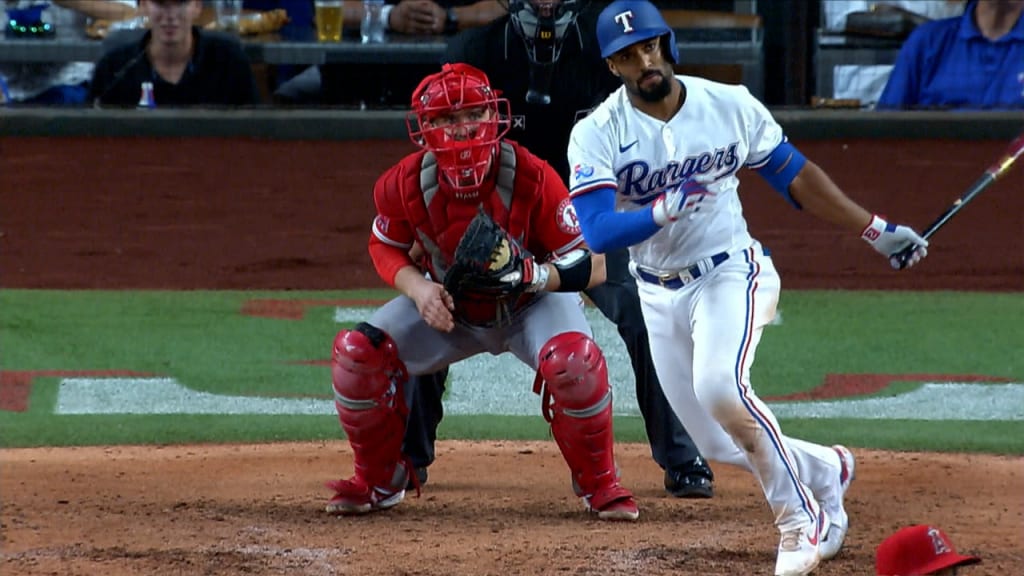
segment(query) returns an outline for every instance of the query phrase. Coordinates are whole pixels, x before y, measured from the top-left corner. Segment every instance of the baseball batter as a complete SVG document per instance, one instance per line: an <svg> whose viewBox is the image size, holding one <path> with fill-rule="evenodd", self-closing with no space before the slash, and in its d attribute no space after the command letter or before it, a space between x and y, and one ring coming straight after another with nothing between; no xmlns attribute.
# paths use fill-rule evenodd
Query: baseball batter
<svg viewBox="0 0 1024 576"><path fill-rule="evenodd" d="M426 77L413 94L409 135L424 149L407 156L378 179L373 193L377 209L368 248L380 277L403 293L352 330L340 330L333 344L332 373L335 406L354 453L355 476L327 484L335 492L326 509L337 514L361 514L393 507L402 501L413 468L401 449L407 414L404 386L409 374L425 374L479 353L511 353L539 372L533 389L542 396L541 407L586 506L605 520L636 520L639 512L632 494L618 483L613 455L612 400L604 356L593 339L577 292L604 280L603 256L591 254L583 243L566 187L554 169L520 146L501 140L509 128L508 102L494 93L484 72L465 64L446 64L440 72ZM465 246L480 254L474 241L485 236L483 258L469 262L459 259ZM416 264L409 255L415 243L424 260ZM504 235L497 244L492 241L495 229Z"/></svg>
<svg viewBox="0 0 1024 576"><path fill-rule="evenodd" d="M644 318L648 326L654 363L668 400L704 456L748 468L760 482L781 534L774 574L782 576L804 575L839 552L849 524L842 500L854 474L854 456L843 446L826 447L782 435L776 418L751 388L750 371L764 326L774 317L781 283L767 250L749 234L738 195L738 171L745 166L757 172L789 203L860 234L873 248L888 257L910 244L916 246L912 264L925 257L927 242L910 228L891 224L854 203L815 165L790 144L768 110L744 88L674 74L673 64L679 60L675 36L651 2L618 0L606 7L598 18L597 31L602 56L624 85L574 127L567 154L573 173L570 190L587 244L600 253L630 245L631 271L637 279Z"/></svg>

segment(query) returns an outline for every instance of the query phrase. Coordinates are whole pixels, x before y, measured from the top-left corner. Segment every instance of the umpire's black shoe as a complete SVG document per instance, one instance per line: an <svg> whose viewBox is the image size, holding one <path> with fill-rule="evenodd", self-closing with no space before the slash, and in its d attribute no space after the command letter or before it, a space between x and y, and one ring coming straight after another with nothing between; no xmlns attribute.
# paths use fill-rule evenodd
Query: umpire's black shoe
<svg viewBox="0 0 1024 576"><path fill-rule="evenodd" d="M668 493L678 498L713 498L713 483L714 475L707 463L702 457L698 457L683 465L676 468L665 470L664 485Z"/></svg>
<svg viewBox="0 0 1024 576"><path fill-rule="evenodd" d="M427 483L428 475L427 467L415 467L413 472L420 487ZM411 490L417 489L411 474L406 489Z"/></svg>

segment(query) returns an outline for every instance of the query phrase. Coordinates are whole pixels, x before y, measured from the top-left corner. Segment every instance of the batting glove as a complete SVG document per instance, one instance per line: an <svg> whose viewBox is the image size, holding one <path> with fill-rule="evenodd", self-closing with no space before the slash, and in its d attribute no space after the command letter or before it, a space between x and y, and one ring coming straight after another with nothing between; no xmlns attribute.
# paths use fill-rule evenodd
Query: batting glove
<svg viewBox="0 0 1024 576"><path fill-rule="evenodd" d="M655 199L652 208L652 213L655 223L662 227L669 223L678 220L685 207L686 200L688 192L684 191L682 185L673 190L662 194Z"/></svg>
<svg viewBox="0 0 1024 576"><path fill-rule="evenodd" d="M871 222L862 232L861 237L877 251L885 256L889 257L890 263L895 269L908 268L916 264L927 255L928 242L909 227L890 223L877 215L873 215ZM910 245L914 248L906 262L902 263L896 255Z"/></svg>

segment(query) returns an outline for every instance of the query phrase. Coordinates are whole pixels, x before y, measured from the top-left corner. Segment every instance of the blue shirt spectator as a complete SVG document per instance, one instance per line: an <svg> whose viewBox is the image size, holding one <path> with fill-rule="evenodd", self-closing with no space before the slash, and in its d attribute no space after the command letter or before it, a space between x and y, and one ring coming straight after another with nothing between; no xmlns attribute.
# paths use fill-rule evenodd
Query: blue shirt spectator
<svg viewBox="0 0 1024 576"><path fill-rule="evenodd" d="M969 4L962 16L929 22L915 29L902 47L891 75L877 105L877 109L931 108L978 109L1024 109L1024 16L1024 1L978 0Z"/></svg>

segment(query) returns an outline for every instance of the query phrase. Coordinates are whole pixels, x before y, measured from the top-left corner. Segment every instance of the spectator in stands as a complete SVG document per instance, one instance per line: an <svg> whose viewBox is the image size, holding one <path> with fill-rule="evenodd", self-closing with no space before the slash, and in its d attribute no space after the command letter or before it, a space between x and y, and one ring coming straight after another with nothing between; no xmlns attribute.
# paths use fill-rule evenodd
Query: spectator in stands
<svg viewBox="0 0 1024 576"><path fill-rule="evenodd" d="M1024 0L975 0L969 3L962 16L926 23L914 30L901 49L892 73L877 105L879 109L932 108L977 109L1024 109Z"/></svg>
<svg viewBox="0 0 1024 576"><path fill-rule="evenodd" d="M957 16L963 13L965 0L890 0L882 2L875 2L867 0L829 0L821 2L823 28L826 34L843 34L846 29L847 16L853 12L876 10L880 7L892 7L904 10L923 19L930 20ZM819 94L823 97L859 100L862 106L872 107L876 104L892 70L892 64L844 64L833 67L833 94Z"/></svg>
<svg viewBox="0 0 1024 576"><path fill-rule="evenodd" d="M497 0L388 0L385 12L389 31L410 35L450 35L464 29L485 25L505 13L505 6Z"/></svg>
<svg viewBox="0 0 1024 576"><path fill-rule="evenodd" d="M980 557L957 554L948 536L938 528L926 525L916 525L902 528L881 543L876 552L876 576L952 576L965 573L957 569L964 566L980 563Z"/></svg>
<svg viewBox="0 0 1024 576"><path fill-rule="evenodd" d="M134 106L139 103L142 83L151 82L156 106L219 105L226 106L240 106L258 104L259 97L250 61L243 51L237 37L202 30L194 24L202 9L202 0L139 0L139 11L148 17L150 28L141 38L110 49L96 65L89 99L98 105Z"/></svg>
<svg viewBox="0 0 1024 576"><path fill-rule="evenodd" d="M319 97L322 103L374 107L406 107L419 78L436 71L439 64L396 64L385 66L373 64L327 64L319 67L320 87ZM450 35L460 30L484 25L505 13L504 3L494 0L387 0L387 16L389 33L416 36ZM345 26L359 26L359 18L350 18L346 1Z"/></svg>
<svg viewBox="0 0 1024 576"><path fill-rule="evenodd" d="M265 12L281 9L285 10L288 16L288 22L276 33L282 40L291 41L308 41L312 36L315 30L314 17L314 0L243 0L243 9L247 11ZM270 85L275 89L293 78L305 70L306 66L300 65L287 64L268 66L272 72Z"/></svg>
<svg viewBox="0 0 1024 576"><path fill-rule="evenodd" d="M32 105L78 105L86 102L94 66L93 62L56 62L50 63L28 62L2 62L0 66L0 76L6 78L7 94L4 98L9 104ZM77 34L84 30L87 18L117 20L132 18L135 14L135 0L52 0L52 4L44 11L44 17L63 35L69 30ZM32 3L26 0L5 3L7 9L25 8Z"/></svg>

